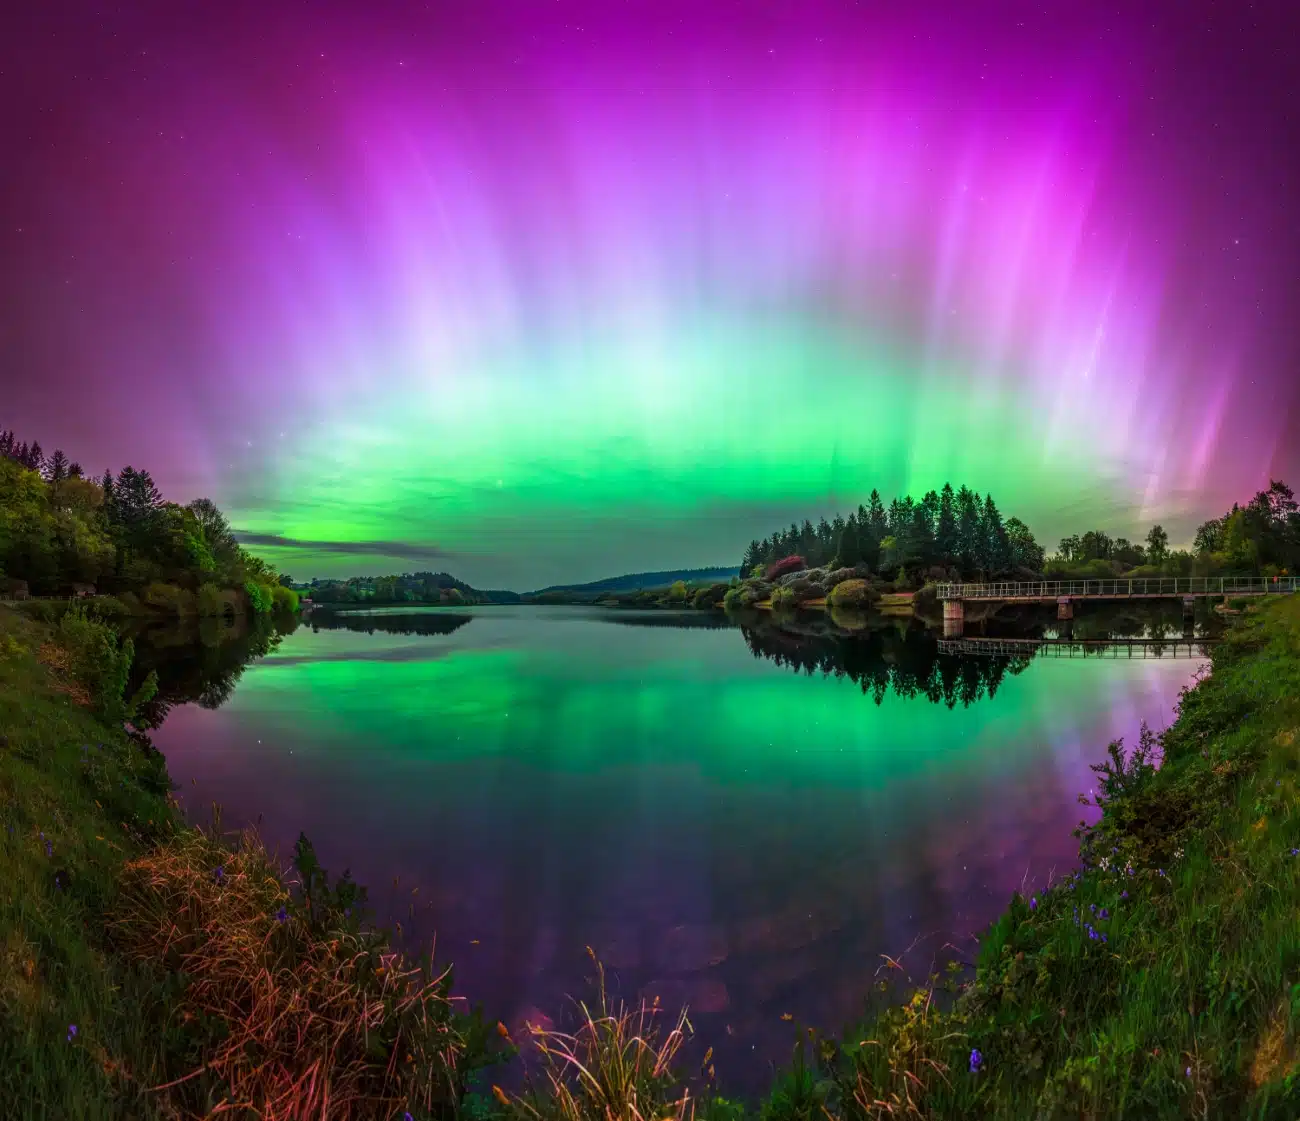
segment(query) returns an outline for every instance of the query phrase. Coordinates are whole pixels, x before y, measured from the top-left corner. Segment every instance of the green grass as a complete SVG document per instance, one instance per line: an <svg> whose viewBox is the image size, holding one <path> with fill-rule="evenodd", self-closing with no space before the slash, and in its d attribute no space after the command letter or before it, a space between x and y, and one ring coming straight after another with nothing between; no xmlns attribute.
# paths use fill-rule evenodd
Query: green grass
<svg viewBox="0 0 1300 1121"><path fill-rule="evenodd" d="M160 758L147 756L121 733L113 735L68 693L80 687L58 669L40 663L41 652L57 666L67 661L50 645L48 629L9 610L0 609L0 916L0 1103L24 1102L29 1117L139 1117L151 1115L152 1103L140 1090L161 1077L170 1040L160 1019L161 982L148 971L124 964L109 952L102 917L116 897L123 860L162 840L174 823L166 800L167 780Z"/></svg>
<svg viewBox="0 0 1300 1121"><path fill-rule="evenodd" d="M329 886L308 855L295 890L252 838L236 848L180 825L168 803L162 762L92 719L42 625L0 609L0 876L0 1107L29 1118L203 1116L226 1100L255 1105L230 1116L452 1118L493 1112L533 1121L648 1121L652 1117L801 1121L880 1118L1295 1119L1300 1107L1300 596L1250 609L1214 649L1213 674L1185 694L1177 722L1159 739L1146 735L1099 766L1101 823L1081 832L1082 871L1030 900L1017 897L984 935L973 980L933 978L842 1039L800 1029L794 1059L763 1102L749 1108L714 1096L712 1067L684 1080L671 1067L689 1021L606 1007L604 993L571 1035L537 1030L523 1048L530 1077L521 1095L467 1096L470 1075L492 1051L480 1021L449 1015L444 978L394 957L349 914L358 897L351 884ZM327 1108L319 1092L323 1083L342 1088Z"/></svg>

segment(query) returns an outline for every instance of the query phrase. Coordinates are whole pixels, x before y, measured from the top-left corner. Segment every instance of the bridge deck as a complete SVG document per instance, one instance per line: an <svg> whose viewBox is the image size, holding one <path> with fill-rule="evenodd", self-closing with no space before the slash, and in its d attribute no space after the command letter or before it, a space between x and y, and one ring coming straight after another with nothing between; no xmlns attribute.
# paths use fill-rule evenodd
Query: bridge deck
<svg viewBox="0 0 1300 1121"><path fill-rule="evenodd" d="M1256 596L1300 592L1300 577L1281 577L1153 578L1070 581L993 582L989 583L946 583L936 586L939 600L995 600L1012 603L1039 603L1079 599L1109 600L1146 599L1179 599L1209 597Z"/></svg>

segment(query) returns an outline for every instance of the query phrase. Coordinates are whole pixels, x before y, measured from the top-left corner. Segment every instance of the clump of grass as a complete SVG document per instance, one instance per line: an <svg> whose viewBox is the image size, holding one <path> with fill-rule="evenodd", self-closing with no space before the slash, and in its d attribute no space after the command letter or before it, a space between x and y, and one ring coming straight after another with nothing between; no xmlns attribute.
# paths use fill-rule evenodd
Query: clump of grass
<svg viewBox="0 0 1300 1121"><path fill-rule="evenodd" d="M510 1095L494 1086L495 1099L512 1115L529 1121L687 1121L695 1116L695 1101L689 1090L681 1085L672 1066L691 1029L685 1010L666 1025L657 998L648 1005L643 999L635 1008L609 999L603 966L588 948L597 973L595 1006L578 1003L579 1025L572 1033L530 1024L528 1028L540 1066L540 1072L530 1072L530 1084L524 1095Z"/></svg>
<svg viewBox="0 0 1300 1121"><path fill-rule="evenodd" d="M459 1113L474 1069L488 1061L487 1034L479 1017L466 1015L452 1005L450 973L411 962L389 948L384 934L361 928L361 896L348 879L331 889L305 839L298 844L299 868L308 871L301 899L289 892L285 877L254 833L244 833L233 848L214 832L191 829L125 865L120 896L110 927L119 951L132 959L160 964L171 974L189 979L173 1004L173 1014L193 1031L199 1061L193 1069L154 1089L181 1110L200 1106L250 1110L267 1121L386 1117L416 1110L423 1117L454 1117Z"/></svg>

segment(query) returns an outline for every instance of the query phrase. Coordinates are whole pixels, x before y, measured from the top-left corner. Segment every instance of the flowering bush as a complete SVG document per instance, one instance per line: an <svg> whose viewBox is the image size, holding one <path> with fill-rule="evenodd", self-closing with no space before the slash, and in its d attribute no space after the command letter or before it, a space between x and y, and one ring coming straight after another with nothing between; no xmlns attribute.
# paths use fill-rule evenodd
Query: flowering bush
<svg viewBox="0 0 1300 1121"><path fill-rule="evenodd" d="M807 567L805 559L801 556L791 555L769 564L764 574L767 580L772 581L786 574L799 571Z"/></svg>

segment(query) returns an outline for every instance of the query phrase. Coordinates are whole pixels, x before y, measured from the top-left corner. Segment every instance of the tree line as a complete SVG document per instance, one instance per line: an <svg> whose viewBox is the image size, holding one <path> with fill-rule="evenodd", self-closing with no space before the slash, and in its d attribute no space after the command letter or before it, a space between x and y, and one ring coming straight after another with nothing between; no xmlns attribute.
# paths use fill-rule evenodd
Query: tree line
<svg viewBox="0 0 1300 1121"><path fill-rule="evenodd" d="M788 557L802 557L809 567L862 567L883 578L919 583L926 579L991 579L1006 575L1071 575L1100 577L1135 572L1145 575L1289 574L1300 571L1300 508L1290 487L1276 479L1244 505L1236 504L1224 516L1201 523L1191 550L1171 549L1168 533L1160 524L1153 525L1141 544L1096 529L1062 538L1056 554L1049 559L1024 522L1014 516L1004 520L993 499L965 486L928 491L919 502L907 494L885 506L877 490L849 516L794 523L763 541L752 540L743 557L742 574L749 577Z"/></svg>
<svg viewBox="0 0 1300 1121"><path fill-rule="evenodd" d="M1044 565L1044 551L1023 521L1013 516L1004 520L993 498L963 485L956 490L947 482L940 491L930 490L919 501L908 495L893 499L887 508L875 488L867 501L846 517L822 518L815 527L809 519L772 534L766 541L752 540L742 559L742 573L747 576L788 556L802 556L809 566L851 567L864 564L871 572L889 578L923 577L936 569L940 575L964 579L1018 570L1037 573Z"/></svg>
<svg viewBox="0 0 1300 1121"><path fill-rule="evenodd" d="M38 442L19 442L13 431L0 430L0 594L17 595L109 594L124 611L215 615L250 610L257 615L296 606L297 599L272 566L242 549L225 517L215 504L204 497L183 505L164 500L149 472L129 466L92 479L59 448L46 457Z"/></svg>

